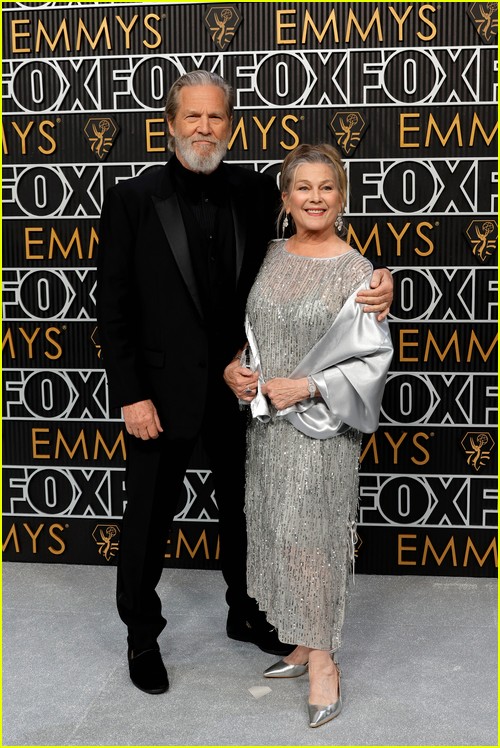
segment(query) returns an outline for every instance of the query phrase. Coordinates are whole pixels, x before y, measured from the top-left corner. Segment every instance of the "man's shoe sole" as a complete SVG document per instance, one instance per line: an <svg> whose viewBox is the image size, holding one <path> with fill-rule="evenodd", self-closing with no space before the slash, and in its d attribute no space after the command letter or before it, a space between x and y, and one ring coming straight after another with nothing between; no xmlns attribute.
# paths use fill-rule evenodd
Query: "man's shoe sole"
<svg viewBox="0 0 500 748"><path fill-rule="evenodd" d="M153 695L156 695L164 693L168 690L169 686L167 686L155 689L149 689L142 687L137 683L133 680L131 679L132 682L134 686L143 692L146 693Z"/></svg>

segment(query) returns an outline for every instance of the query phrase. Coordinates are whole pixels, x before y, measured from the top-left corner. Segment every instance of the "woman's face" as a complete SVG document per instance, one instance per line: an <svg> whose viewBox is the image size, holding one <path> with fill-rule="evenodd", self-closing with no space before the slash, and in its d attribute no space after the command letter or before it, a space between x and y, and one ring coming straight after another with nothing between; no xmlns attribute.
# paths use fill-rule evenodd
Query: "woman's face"
<svg viewBox="0 0 500 748"><path fill-rule="evenodd" d="M317 232L334 231L334 222L342 206L342 200L337 184L333 168L324 163L300 164L296 169L290 193L283 193L283 200L285 208L292 216L298 233L305 232Z"/></svg>

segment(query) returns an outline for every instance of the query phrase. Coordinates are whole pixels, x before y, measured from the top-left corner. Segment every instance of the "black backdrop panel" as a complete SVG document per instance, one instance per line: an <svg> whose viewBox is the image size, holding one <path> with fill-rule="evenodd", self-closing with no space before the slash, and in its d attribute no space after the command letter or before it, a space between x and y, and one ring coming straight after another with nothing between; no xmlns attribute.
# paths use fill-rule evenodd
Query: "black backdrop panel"
<svg viewBox="0 0 500 748"><path fill-rule="evenodd" d="M497 5L490 3L265 2L239 3L4 2L3 7L3 547L6 560L114 565L119 546L120 522L126 500L124 484L125 447L120 413L110 411L95 316L95 269L99 243L99 212L107 188L168 159L162 110L165 93L178 74L200 68L222 73L236 88L236 110L227 160L279 177L281 160L300 143L326 140L341 148L349 178L348 241L365 255L394 271L395 298L390 317L395 353L383 401L379 431L363 440L356 571L363 573L493 576L497 568L497 66ZM186 474L173 528L166 540L165 566L219 568L218 514L208 461L199 447Z"/></svg>

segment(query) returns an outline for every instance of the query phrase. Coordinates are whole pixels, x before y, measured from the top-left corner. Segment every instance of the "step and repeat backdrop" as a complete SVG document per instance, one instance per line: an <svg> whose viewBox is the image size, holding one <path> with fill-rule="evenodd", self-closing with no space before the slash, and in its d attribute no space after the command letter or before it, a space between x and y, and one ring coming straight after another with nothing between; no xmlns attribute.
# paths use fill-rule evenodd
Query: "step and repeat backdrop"
<svg viewBox="0 0 500 748"><path fill-rule="evenodd" d="M5 560L114 565L120 542L120 522L126 500L124 489L125 440L120 414L110 411L95 316L96 257L99 251L99 213L106 189L168 159L163 104L168 87L182 73L198 69L214 70L228 79L237 91L234 127L227 160L279 177L282 159L301 142L329 141L342 151L349 179L349 242L369 258L391 268L396 296L390 318L395 350L377 433L365 438L362 453L357 571L368 573L493 576L497 567L497 120L497 3L277 2L204 3L136 2L3 2L3 548ZM166 541L165 566L217 568L219 551L217 503L206 458L199 449L186 476L175 523Z"/></svg>

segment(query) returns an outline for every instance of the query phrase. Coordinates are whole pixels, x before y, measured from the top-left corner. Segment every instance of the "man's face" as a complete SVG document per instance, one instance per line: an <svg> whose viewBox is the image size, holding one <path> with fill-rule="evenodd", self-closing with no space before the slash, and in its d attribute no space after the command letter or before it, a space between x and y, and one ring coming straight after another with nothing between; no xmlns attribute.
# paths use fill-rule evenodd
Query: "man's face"
<svg viewBox="0 0 500 748"><path fill-rule="evenodd" d="M179 107L175 118L168 122L169 133L175 137L176 155L184 167L192 171L209 174L214 171L222 160L226 152L230 136L232 120L227 115L225 98L223 90L217 86L211 85L202 85L198 86L186 86L179 91Z"/></svg>

